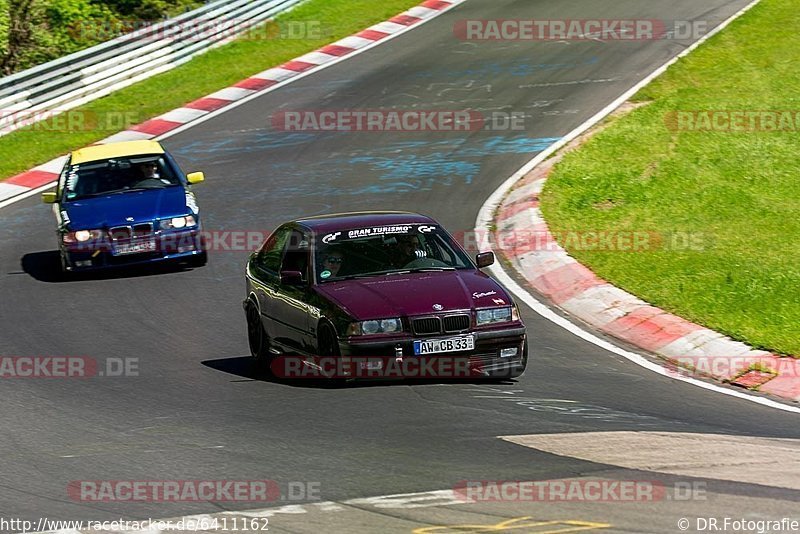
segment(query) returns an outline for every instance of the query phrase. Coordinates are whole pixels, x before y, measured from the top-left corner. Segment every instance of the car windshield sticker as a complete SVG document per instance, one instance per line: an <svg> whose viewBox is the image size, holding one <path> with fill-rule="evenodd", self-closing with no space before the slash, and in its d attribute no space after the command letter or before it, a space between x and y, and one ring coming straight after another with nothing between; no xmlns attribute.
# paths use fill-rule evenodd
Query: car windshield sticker
<svg viewBox="0 0 800 534"><path fill-rule="evenodd" d="M78 195L75 191L77 183L79 176L78 174L80 169L79 165L72 166L67 175L65 187L67 191L67 198L73 198Z"/></svg>
<svg viewBox="0 0 800 534"><path fill-rule="evenodd" d="M382 226L356 229L347 231L347 238L361 238L365 237L386 235L409 234L415 231L422 233L429 233L435 230L436 226L404 225L394 225L392 226Z"/></svg>
<svg viewBox="0 0 800 534"><path fill-rule="evenodd" d="M186 195L186 205L194 214L198 214L199 210L195 197L193 193L187 192Z"/></svg>
<svg viewBox="0 0 800 534"><path fill-rule="evenodd" d="M320 273L320 277L323 279L325 279L329 278L332 274L329 270L325 270Z"/></svg>
<svg viewBox="0 0 800 534"><path fill-rule="evenodd" d="M341 236L341 232L336 232L334 233L328 234L322 238L323 243L329 243L335 240L340 234Z"/></svg>

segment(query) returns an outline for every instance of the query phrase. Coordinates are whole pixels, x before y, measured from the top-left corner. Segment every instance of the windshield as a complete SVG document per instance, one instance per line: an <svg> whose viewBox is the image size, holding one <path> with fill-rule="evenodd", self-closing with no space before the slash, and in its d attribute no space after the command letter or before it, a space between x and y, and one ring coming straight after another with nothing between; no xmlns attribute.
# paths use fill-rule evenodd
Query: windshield
<svg viewBox="0 0 800 534"><path fill-rule="evenodd" d="M91 197L139 190L156 189L180 185L180 180L162 155L153 155L122 158L117 158L72 165L67 169L63 185L64 191L64 200L69 201Z"/></svg>
<svg viewBox="0 0 800 534"><path fill-rule="evenodd" d="M347 230L318 237L315 251L316 276L319 283L350 278L376 276L412 272L434 271L473 268L472 263L447 232L437 226L415 224L386 227L377 227Z"/></svg>

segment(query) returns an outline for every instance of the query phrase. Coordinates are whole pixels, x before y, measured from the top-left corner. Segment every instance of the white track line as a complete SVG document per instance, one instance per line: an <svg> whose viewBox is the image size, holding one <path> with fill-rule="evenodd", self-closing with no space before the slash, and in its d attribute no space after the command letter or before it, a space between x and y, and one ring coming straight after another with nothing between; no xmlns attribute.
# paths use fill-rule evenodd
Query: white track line
<svg viewBox="0 0 800 534"><path fill-rule="evenodd" d="M658 374L708 390L738 398L780 410L800 414L800 407L796 407L766 398L723 387L692 378L674 374L661 365L653 362L640 355L622 348L602 338L561 316L540 301L508 275L499 263L490 268L491 273L507 288L535 312L580 338ZM478 235L486 235L492 225L494 212L510 189L521 179L542 162L576 138L597 124L680 59L692 52L709 39L760 2L762 0L755 0L682 52L657 69L599 112L558 141L539 154L503 183L487 200L481 208L475 224Z"/></svg>

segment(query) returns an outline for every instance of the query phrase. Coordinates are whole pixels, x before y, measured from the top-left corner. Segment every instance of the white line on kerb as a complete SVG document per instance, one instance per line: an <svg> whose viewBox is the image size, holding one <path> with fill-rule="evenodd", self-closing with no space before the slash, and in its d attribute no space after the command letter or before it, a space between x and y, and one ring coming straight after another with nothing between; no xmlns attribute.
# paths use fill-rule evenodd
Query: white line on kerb
<svg viewBox="0 0 800 534"><path fill-rule="evenodd" d="M535 312L580 338L658 374L705 389L745 400L780 410L800 414L800 408L788 405L766 398L756 396L688 377L671 374L661 365L655 363L636 353L626 350L603 339L554 312L511 278L499 263L490 268L491 273L507 288ZM542 162L576 138L594 126L627 101L633 95L667 70L671 65L692 52L709 39L760 2L762 0L754 0L692 45L658 68L592 117L532 159L502 184L486 201L479 212L475 225L477 232L488 232L492 224L494 212L510 189L521 179Z"/></svg>
<svg viewBox="0 0 800 534"><path fill-rule="evenodd" d="M250 101L332 66L361 54L371 49L394 39L414 29L419 27L453 9L467 0L448 0L452 3L448 6L412 25L404 28L383 38L336 59L315 67L241 99L234 101L222 108L211 112L193 121L186 123L159 136L154 137L155 140L163 140L209 120L217 116L232 110ZM58 181L54 181L4 201L0 202L0 209L29 197L39 192L48 190L56 185Z"/></svg>

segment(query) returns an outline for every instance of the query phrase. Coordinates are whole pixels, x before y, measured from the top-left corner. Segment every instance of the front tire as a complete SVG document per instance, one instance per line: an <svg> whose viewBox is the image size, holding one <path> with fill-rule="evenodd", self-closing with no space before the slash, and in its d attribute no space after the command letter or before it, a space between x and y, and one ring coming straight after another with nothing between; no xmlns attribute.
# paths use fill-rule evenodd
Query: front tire
<svg viewBox="0 0 800 534"><path fill-rule="evenodd" d="M528 342L526 338L523 346L522 359L521 364L521 368L515 371L511 374L510 378L517 378L523 375L526 370L528 361Z"/></svg>
<svg viewBox="0 0 800 534"><path fill-rule="evenodd" d="M319 328L317 352L320 358L336 358L340 357L340 351L338 342L338 338L332 325L328 323L323 323ZM336 376L325 380L319 384L325 387L337 388L346 386L349 381L354 379L349 379L343 376Z"/></svg>
<svg viewBox="0 0 800 534"><path fill-rule="evenodd" d="M202 267L206 265L208 260L208 255L206 251L204 251L199 254L195 255L190 258L188 262L191 267L194 268Z"/></svg>
<svg viewBox="0 0 800 534"><path fill-rule="evenodd" d="M339 356L340 353L338 343L338 339L332 327L327 324L320 327L320 331L318 337L318 352L320 356L327 357Z"/></svg>

